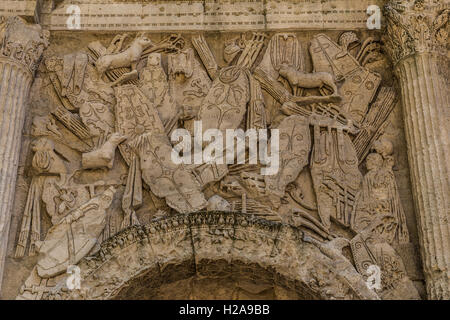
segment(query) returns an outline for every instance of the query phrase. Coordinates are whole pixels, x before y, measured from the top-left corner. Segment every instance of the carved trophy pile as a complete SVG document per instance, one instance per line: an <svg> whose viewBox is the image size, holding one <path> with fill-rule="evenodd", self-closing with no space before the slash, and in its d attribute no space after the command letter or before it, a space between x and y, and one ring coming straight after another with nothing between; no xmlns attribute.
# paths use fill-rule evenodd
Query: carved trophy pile
<svg viewBox="0 0 450 320"><path fill-rule="evenodd" d="M193 35L189 40L178 35L171 35L156 43L143 33L116 35L110 43L92 42L83 50L60 56L46 55L41 66L42 77L48 81L47 92L50 103L47 113L34 117L32 124L31 166L32 176L14 257L39 255L36 266L22 288L19 299L40 299L65 285L66 269L98 251L102 242L129 227L166 216L204 211L217 212L223 211L238 212L279 223L289 224L304 231L304 240L324 249L337 244L340 255L344 246L349 246L355 269L367 280L370 265L379 266L382 275L381 285L372 289L386 298L394 290L409 290L414 293L402 262L394 247L409 242L409 236L394 174L394 145L382 135L395 104L396 98L394 88L383 86L381 75L370 69L370 64L380 58L380 43L372 37L362 41L352 32L345 32L335 41L325 34L315 34L306 48L293 33L264 34L260 33L244 34L226 41L222 58L217 60L203 35ZM229 129L252 130L279 129L279 169L269 174L260 174L268 164L263 161L251 161L248 148L233 153L236 157L243 156L246 161L235 161L231 164L217 161L190 164L173 162L171 156L176 143L172 134L178 129L184 129L192 135L213 128L225 133ZM41 229L44 216L52 223L44 237ZM312 71L305 70L308 49L312 64ZM189 141L188 147L194 149L196 141ZM276 150L270 142L268 152Z"/></svg>

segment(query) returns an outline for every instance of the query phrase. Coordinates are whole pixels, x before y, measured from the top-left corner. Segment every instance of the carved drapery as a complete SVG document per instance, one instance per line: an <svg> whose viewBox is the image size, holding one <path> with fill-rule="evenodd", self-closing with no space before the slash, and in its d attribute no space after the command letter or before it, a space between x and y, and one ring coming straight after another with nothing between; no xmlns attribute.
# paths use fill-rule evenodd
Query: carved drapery
<svg viewBox="0 0 450 320"><path fill-rule="evenodd" d="M422 257L429 299L450 299L449 283L450 275L450 224L448 219L450 212L449 184L450 166L450 153L448 123L449 119L448 86L442 73L448 62L446 54L448 19L450 11L450 1L417 0L415 1L392 1L385 6L385 15L388 23L385 35L386 51L390 54L401 89L408 154L415 205L418 218Z"/></svg>
<svg viewBox="0 0 450 320"><path fill-rule="evenodd" d="M48 43L48 34L44 33L38 25L30 25L20 18L16 17L7 18L0 16L0 289L7 247L10 221L14 197L22 132L28 95L35 71L40 60L41 55Z"/></svg>

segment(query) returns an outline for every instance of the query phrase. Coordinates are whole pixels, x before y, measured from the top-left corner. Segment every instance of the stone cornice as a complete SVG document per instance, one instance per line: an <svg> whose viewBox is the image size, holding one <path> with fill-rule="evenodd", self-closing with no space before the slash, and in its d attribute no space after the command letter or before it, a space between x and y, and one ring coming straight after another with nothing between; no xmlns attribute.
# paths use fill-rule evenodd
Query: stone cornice
<svg viewBox="0 0 450 320"><path fill-rule="evenodd" d="M395 65L400 61L405 58L416 53L435 53L443 55L447 55L448 22L450 11L450 2L447 0L404 0L402 1L391 1L386 4L384 8L384 14L387 24L384 33L385 48Z"/></svg>
<svg viewBox="0 0 450 320"><path fill-rule="evenodd" d="M369 5L383 6L384 0L361 0L357 1L347 0L245 0L186 0L182 1L168 0L70 0L58 1L55 5L49 0L44 0L39 11L39 20L43 28L53 31L121 31L169 32L180 31L230 31L299 29L318 30L328 29L333 30L342 30L367 29L366 22L368 17L366 10ZM20 8L19 12L15 11L16 4L23 6L23 0L1 0L0 5L0 14L22 15L24 9ZM80 10L80 30L68 29L67 22L71 15L70 5L77 5Z"/></svg>
<svg viewBox="0 0 450 320"><path fill-rule="evenodd" d="M34 73L38 66L43 52L49 43L49 31L43 31L39 25L34 25L26 23L26 21L16 16L8 17L0 16L0 57L8 58L18 63L26 68L29 72Z"/></svg>

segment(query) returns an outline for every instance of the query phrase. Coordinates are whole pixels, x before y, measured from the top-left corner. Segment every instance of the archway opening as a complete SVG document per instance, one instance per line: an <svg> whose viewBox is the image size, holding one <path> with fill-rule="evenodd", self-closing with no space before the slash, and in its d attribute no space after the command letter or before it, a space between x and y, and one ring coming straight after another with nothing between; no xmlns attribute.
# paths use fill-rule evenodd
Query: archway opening
<svg viewBox="0 0 450 320"><path fill-rule="evenodd" d="M144 271L123 285L112 299L120 300L124 299L145 300L153 299L158 300L175 299L179 300L200 299L221 299L228 300L243 299L247 300L258 299L292 299L296 300L303 299L319 299L318 295L305 286L288 279L278 274L273 270L268 270L255 263L249 264L238 261L228 262L224 260L203 260L198 265L188 262L178 265L169 265L163 271L155 268Z"/></svg>

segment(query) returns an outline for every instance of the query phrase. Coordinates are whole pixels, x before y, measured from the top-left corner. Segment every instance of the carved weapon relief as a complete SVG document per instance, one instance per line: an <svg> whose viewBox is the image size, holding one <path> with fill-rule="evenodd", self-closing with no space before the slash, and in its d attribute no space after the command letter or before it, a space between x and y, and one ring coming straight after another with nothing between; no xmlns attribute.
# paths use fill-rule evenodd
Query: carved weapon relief
<svg viewBox="0 0 450 320"><path fill-rule="evenodd" d="M361 44L354 32L344 32L336 42L324 34L315 35L309 43L300 43L295 33L279 33L269 36L259 33L243 34L226 41L223 51L223 61L215 56L203 35L193 35L189 41L180 35L171 35L156 43L143 33L132 36L125 34L117 35L109 44L93 41L83 50L62 56L47 56L44 75L51 85L48 93L52 102L47 115L33 118L32 176L15 257L42 253L33 274L22 289L28 293L34 285L43 289L34 298L47 293L45 279L58 278L65 269L98 250L102 241L133 225L147 223L143 215L155 218L205 211L239 212L267 220L287 223L303 231L307 240L337 259L341 259L343 247L350 245L357 270L366 277L368 256L374 264L385 263L386 285L382 291L397 290L396 283L407 276L401 266L389 269L389 262L399 264L397 255L391 245L410 242L405 219L393 171L393 144L382 137L395 103L395 91L389 87L381 87L382 77L365 66L380 56L378 41L370 38ZM215 128L225 136L228 129L256 130L279 129L279 169L272 175L262 175L260 169L268 167L264 160L250 161L248 145L242 152L246 163L173 163L171 156L174 144L170 138L175 129L184 129L194 135L196 121L201 121L200 135ZM41 217L46 212L52 224L45 237L41 239ZM307 70L305 52L311 55L312 70ZM194 138L187 143L192 152L197 146ZM348 239L342 239L342 234L357 234ZM201 148L213 143L203 142ZM267 149L276 147L270 142Z"/></svg>

